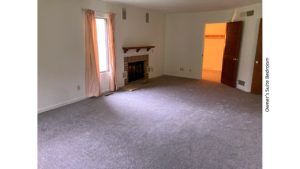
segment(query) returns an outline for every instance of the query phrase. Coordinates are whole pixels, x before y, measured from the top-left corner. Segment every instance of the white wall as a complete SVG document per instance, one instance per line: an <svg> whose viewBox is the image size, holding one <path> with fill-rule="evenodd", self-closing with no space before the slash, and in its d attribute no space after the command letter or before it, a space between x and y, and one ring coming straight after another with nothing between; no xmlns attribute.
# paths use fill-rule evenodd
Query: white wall
<svg viewBox="0 0 300 169"><path fill-rule="evenodd" d="M122 49L123 46L138 45L153 45L156 47L149 52L149 63L153 68L154 71L149 74L150 77L155 77L163 74L164 32L165 15L158 12L145 10L132 7L110 4L95 0L39 0L38 5L38 84L38 110L41 112L85 98L85 70L84 25L82 8L88 8L96 10L98 14L109 12L116 13L115 27L115 31L117 75L117 84L119 87L124 85L123 74L124 67L123 60L124 55ZM121 20L122 7L127 7L127 20ZM150 12L150 23L145 23L145 13ZM102 86L103 91L107 90L108 85L105 82ZM107 77L102 74L103 83ZM145 51L141 51L137 54L145 54ZM82 89L77 90L78 84ZM132 50L131 53L137 55Z"/></svg>
<svg viewBox="0 0 300 169"><path fill-rule="evenodd" d="M84 54L84 45L82 20L81 7L81 0L39 0L38 5L38 111L46 110L52 107L56 107L61 105L81 99L85 97L84 86L84 81L85 77L83 71L85 67L84 62L85 61ZM81 85L81 90L77 91L77 85Z"/></svg>
<svg viewBox="0 0 300 169"><path fill-rule="evenodd" d="M253 9L255 10L255 15L250 17L246 17L240 18L238 14L235 20L243 20L244 22L244 27L241 48L238 73L237 79L245 81L245 86L242 86L238 84L237 87L238 88L247 92L250 92L251 90L252 79L254 64L256 52L257 41L258 37L259 27L260 18L262 18L262 8L261 4L254 4L256 5L247 6L240 8L238 8L236 12L239 13L242 11L247 11Z"/></svg>
<svg viewBox="0 0 300 169"><path fill-rule="evenodd" d="M192 78L201 79L202 59L204 36L204 27L206 23L230 22L234 13L234 9L229 10L192 13L184 13L168 14L166 17L165 45L166 47L165 52L164 73L170 75ZM262 8L261 3L256 4L236 9L237 15L238 17L240 11L244 11L254 9L255 16L246 17L242 18L236 17L234 21L240 20L244 20L244 26L242 44L240 56L240 62L238 72L238 80L245 80L245 86L236 86L240 89L249 92L251 88L253 66L254 62L256 47L258 31L259 19L262 15ZM184 67L184 71L180 71L180 67Z"/></svg>

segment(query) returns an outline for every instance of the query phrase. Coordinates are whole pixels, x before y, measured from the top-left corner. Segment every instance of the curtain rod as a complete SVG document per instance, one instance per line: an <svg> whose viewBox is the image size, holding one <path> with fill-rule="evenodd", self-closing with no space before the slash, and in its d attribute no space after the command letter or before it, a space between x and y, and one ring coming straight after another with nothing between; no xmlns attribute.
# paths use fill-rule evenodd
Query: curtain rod
<svg viewBox="0 0 300 169"><path fill-rule="evenodd" d="M109 12L105 12L92 9L86 8L82 8L83 11L90 10L95 11L97 14L97 12L100 13L110 14L114 14L116 13Z"/></svg>

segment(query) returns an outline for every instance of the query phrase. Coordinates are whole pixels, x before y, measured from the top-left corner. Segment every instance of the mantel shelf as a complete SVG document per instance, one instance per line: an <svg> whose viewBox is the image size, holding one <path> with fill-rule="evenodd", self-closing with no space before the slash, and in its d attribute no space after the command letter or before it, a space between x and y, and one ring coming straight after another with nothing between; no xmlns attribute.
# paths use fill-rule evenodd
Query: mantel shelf
<svg viewBox="0 0 300 169"><path fill-rule="evenodd" d="M139 46L135 47L123 47L123 49L124 53L128 53L126 52L131 49L135 49L137 53L138 51L139 53L140 49L146 49L148 51L152 48L156 47L154 46Z"/></svg>

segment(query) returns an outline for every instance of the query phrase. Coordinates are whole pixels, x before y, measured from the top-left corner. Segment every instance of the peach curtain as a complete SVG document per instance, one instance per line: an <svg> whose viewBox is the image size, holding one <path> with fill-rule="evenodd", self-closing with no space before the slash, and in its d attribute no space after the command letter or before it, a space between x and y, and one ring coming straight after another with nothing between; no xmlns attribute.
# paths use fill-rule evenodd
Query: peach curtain
<svg viewBox="0 0 300 169"><path fill-rule="evenodd" d="M113 25L114 19L115 14L108 14L107 23L108 41L108 46L109 64L110 75L109 78L109 86L111 91L115 91L117 89L116 84L116 61L115 50L114 33L114 23Z"/></svg>
<svg viewBox="0 0 300 169"><path fill-rule="evenodd" d="M85 62L86 60L85 67L85 74L86 92L86 96L91 97L96 96L94 97L100 96L101 93L100 88L100 74L99 69L98 44L97 39L96 22L96 18L95 11L89 10L85 10L85 41L86 55Z"/></svg>

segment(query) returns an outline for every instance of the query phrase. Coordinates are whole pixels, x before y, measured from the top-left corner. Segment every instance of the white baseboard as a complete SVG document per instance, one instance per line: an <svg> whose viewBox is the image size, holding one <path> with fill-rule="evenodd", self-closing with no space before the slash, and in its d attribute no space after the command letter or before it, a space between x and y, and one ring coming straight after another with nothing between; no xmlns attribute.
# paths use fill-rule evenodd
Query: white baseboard
<svg viewBox="0 0 300 169"><path fill-rule="evenodd" d="M58 108L63 106L77 102L85 99L90 98L86 96L81 96L83 97L80 97L72 99L65 101L64 102L49 106L41 108L38 108L38 114L43 113L43 112Z"/></svg>

